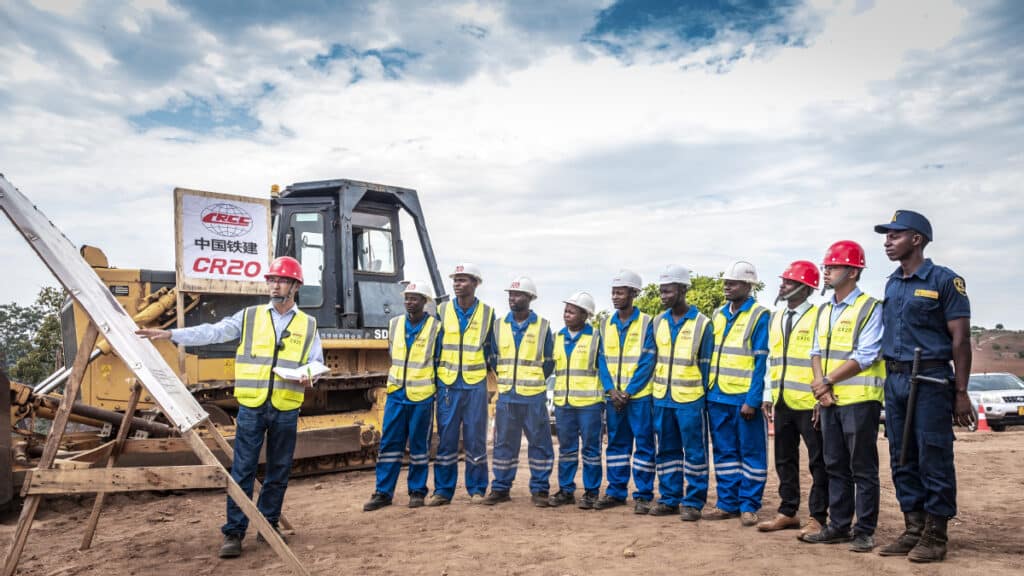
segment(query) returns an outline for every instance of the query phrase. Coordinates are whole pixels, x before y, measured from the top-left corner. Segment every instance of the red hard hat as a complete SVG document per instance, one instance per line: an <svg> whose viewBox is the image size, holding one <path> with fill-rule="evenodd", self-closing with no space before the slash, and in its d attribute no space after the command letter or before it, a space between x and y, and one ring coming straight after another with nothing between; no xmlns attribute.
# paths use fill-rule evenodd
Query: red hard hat
<svg viewBox="0 0 1024 576"><path fill-rule="evenodd" d="M782 274L781 278L795 281L817 289L819 285L820 273L817 266L809 261L803 260L799 260L791 263Z"/></svg>
<svg viewBox="0 0 1024 576"><path fill-rule="evenodd" d="M294 258L286 256L282 256L275 259L271 264L265 276L266 279L272 276L288 278L298 281L299 283L303 283L303 274L301 264Z"/></svg>
<svg viewBox="0 0 1024 576"><path fill-rule="evenodd" d="M844 266L860 268L866 268L865 252L862 247L857 243L849 240L841 240L831 245L826 252L822 266Z"/></svg>

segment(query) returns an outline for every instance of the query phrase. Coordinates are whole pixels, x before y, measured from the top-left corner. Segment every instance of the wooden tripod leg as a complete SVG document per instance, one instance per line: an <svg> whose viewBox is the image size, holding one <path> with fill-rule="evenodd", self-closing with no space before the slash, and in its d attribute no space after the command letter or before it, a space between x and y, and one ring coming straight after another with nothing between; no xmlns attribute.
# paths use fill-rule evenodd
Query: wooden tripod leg
<svg viewBox="0 0 1024 576"><path fill-rule="evenodd" d="M230 462L234 462L234 452L232 447L217 429L213 423L207 420L207 429L213 437L218 446L225 454ZM279 523L282 528L286 530L294 530L293 526L286 518L282 512L279 518ZM254 479L254 495L261 490L261 484L258 479Z"/></svg>
<svg viewBox="0 0 1024 576"><path fill-rule="evenodd" d="M98 330L91 320L80 343L65 390L37 467L42 470L51 468L59 448L71 411L72 406L79 392L82 379L89 362L89 358L98 337ZM15 533L4 565L3 576L13 576L25 545L41 499L41 495L28 495L25 500ZM31 485L32 474L30 470L26 476L23 491L27 490Z"/></svg>
<svg viewBox="0 0 1024 576"><path fill-rule="evenodd" d="M284 562L297 574L301 576L309 576L309 573L276 531L262 514L251 500L229 474L225 474L227 483L227 492L258 531ZM203 440L193 428L183 432L183 437L203 464L221 466L220 462Z"/></svg>
<svg viewBox="0 0 1024 576"><path fill-rule="evenodd" d="M141 384L137 380L132 388L128 404L119 428L116 440L107 459L106 468L112 468L118 459L125 443L130 427L131 420L134 415L142 390ZM89 550L97 526L105 498L106 492L97 492L93 508L84 533L80 550Z"/></svg>

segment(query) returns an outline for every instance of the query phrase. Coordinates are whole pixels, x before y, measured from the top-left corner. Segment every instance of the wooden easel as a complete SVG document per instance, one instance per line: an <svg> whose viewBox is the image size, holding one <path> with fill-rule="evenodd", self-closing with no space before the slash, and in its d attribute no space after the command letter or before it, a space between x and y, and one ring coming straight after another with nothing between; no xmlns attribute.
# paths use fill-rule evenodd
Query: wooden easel
<svg viewBox="0 0 1024 576"><path fill-rule="evenodd" d="M205 426L225 453L232 456L229 446L184 385L151 344L142 342L134 334L135 324L75 248L35 206L29 199L0 175L0 207L34 250L89 317L89 323L78 349L62 400L55 416L37 468L27 472L22 492L25 501L1 576L14 576L43 494L98 493L149 490L223 488L287 566L296 574L305 576L309 573L252 501L231 477L197 431L198 426ZM108 456L107 468L55 469L53 465L91 354L100 332L130 368L200 461L198 466L115 468ZM99 498L88 523L84 544L91 542L103 498ZM141 389L132 392L136 402ZM126 434L124 424L118 438Z"/></svg>

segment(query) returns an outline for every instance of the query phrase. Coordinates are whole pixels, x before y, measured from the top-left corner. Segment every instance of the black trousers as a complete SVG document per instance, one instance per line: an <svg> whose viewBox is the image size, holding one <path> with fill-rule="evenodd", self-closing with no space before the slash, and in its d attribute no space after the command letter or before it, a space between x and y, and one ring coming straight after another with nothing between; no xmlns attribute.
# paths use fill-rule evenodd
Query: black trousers
<svg viewBox="0 0 1024 576"><path fill-rule="evenodd" d="M879 467L877 444L881 404L874 401L866 401L855 404L821 408L822 432L824 447L824 458L829 479L829 504L830 526L841 532L849 532L855 511L858 522L852 531L856 534L873 535L877 525L880 496Z"/></svg>
<svg viewBox="0 0 1024 576"><path fill-rule="evenodd" d="M808 499L809 515L823 525L827 520L828 498L828 478L822 450L822 433L812 427L812 410L795 410L789 407L780 395L779 402L774 409L774 440L775 466L779 481L779 494L781 501L778 511L784 515L792 517L796 515L800 505L800 442L802 438L807 448L812 482Z"/></svg>

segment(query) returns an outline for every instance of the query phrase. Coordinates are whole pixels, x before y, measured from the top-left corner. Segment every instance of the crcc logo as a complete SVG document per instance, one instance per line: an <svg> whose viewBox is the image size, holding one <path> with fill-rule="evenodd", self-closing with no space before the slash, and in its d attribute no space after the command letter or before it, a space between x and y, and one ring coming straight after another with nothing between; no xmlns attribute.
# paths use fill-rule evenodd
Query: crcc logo
<svg viewBox="0 0 1024 576"><path fill-rule="evenodd" d="M246 211L233 204L225 203L220 203L206 207L201 214L201 221L206 228L213 233L225 237L239 237L249 232L253 226L253 219Z"/></svg>

